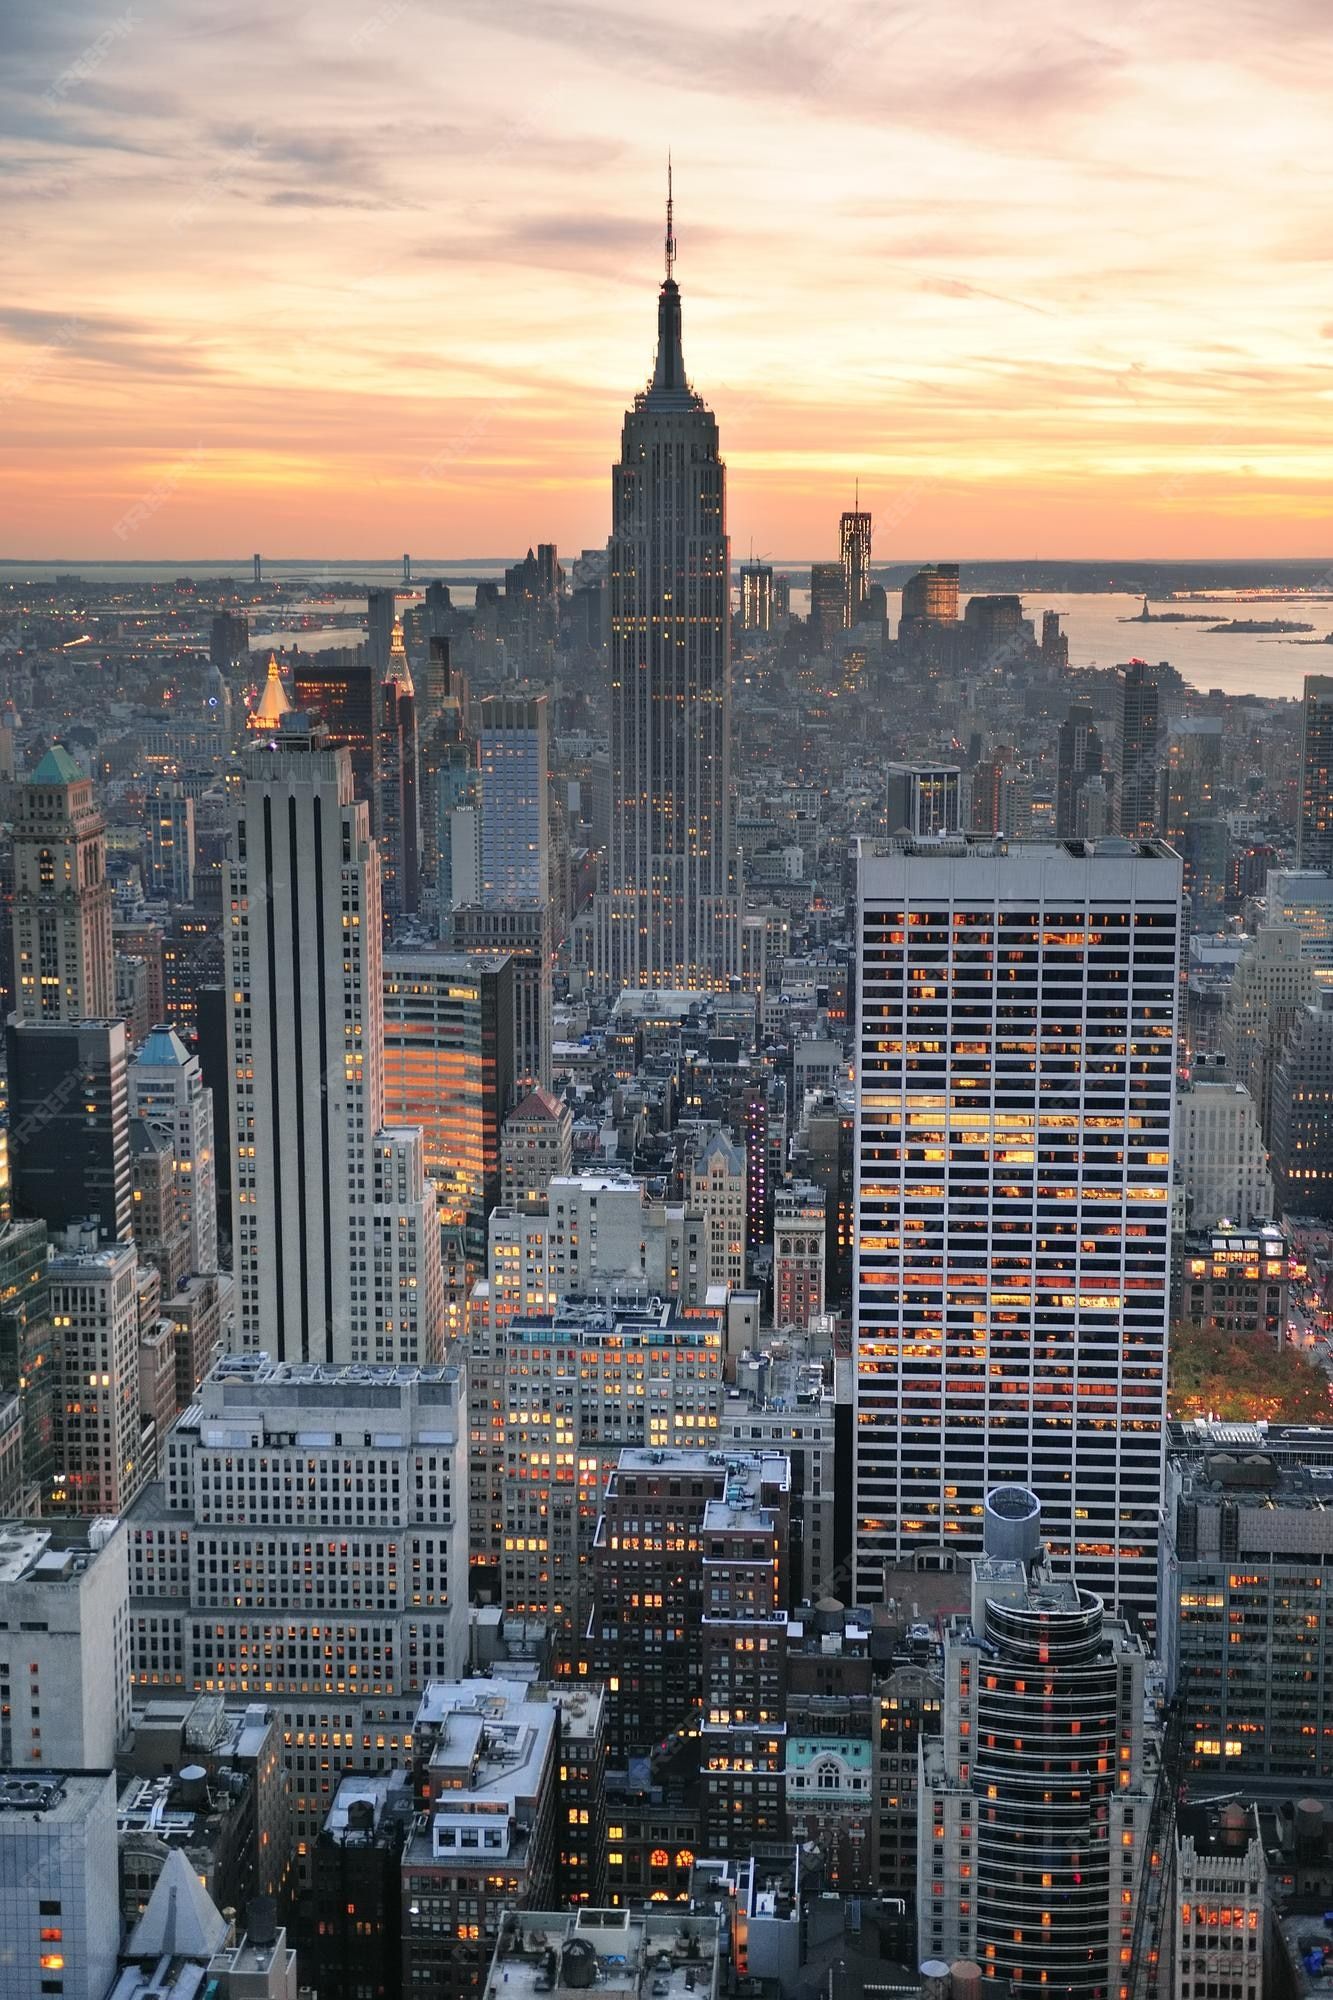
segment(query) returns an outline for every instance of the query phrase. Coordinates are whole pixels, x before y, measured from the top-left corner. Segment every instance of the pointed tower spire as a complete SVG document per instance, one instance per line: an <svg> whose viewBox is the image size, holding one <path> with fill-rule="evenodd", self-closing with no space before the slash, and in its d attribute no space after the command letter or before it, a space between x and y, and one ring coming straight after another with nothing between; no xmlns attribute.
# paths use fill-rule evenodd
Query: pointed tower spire
<svg viewBox="0 0 1333 2000"><path fill-rule="evenodd" d="M671 159L669 155L665 250L665 274L659 294L658 337L656 361L649 394L659 397L663 395L688 396L682 349L680 296L674 273L676 249Z"/></svg>
<svg viewBox="0 0 1333 2000"><path fill-rule="evenodd" d="M673 278L676 250L673 215L673 176L670 150L668 156L668 174L666 216L665 259L665 276L668 281Z"/></svg>
<svg viewBox="0 0 1333 2000"><path fill-rule="evenodd" d="M389 661L385 681L397 683L404 694L414 695L414 687L408 657L406 651L402 620L396 615L392 625Z"/></svg>

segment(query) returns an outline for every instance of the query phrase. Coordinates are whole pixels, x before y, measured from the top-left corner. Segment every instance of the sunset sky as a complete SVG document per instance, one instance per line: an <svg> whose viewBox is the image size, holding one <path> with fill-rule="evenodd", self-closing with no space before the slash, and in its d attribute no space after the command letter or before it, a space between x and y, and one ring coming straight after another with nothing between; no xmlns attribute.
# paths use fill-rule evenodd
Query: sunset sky
<svg viewBox="0 0 1333 2000"><path fill-rule="evenodd" d="M0 9L0 556L508 554L542 538L570 551L605 540L621 411L652 365L666 151L673 149L686 364L721 423L733 544L783 557L829 554L858 474L880 559L988 555L1333 555L1333 179L1329 175L1333 7L1308 0L833 0L823 6L549 0L11 0Z"/></svg>

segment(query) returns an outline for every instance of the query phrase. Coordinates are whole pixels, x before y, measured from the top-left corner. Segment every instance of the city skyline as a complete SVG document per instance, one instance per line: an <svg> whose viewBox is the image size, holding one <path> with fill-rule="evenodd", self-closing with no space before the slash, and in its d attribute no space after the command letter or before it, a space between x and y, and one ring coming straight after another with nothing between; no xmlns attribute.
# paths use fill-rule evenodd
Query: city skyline
<svg viewBox="0 0 1333 2000"><path fill-rule="evenodd" d="M393 0L265 21L266 65L256 68L239 16L178 0L151 15L87 3L7 20L12 302L0 315L0 383L14 519L5 553L184 557L208 548L521 547L547 536L566 548L603 542L616 410L643 378L638 300L655 267L664 156L674 148L682 258L692 300L692 359L727 436L736 549L828 551L859 476L881 561L933 547L1009 555L1318 555L1327 464L1308 416L1328 377L1321 259L1328 203L1303 161L1317 156L1318 76L1330 29L1320 10L1294 0L1261 17L1251 6L1159 16L1099 6L1076 36L1043 0L957 39L908 8L782 19L648 11L612 32L596 7L440 18ZM469 80L465 111L441 118L433 78L442 63ZM637 107L632 140L620 112L631 83Z"/></svg>

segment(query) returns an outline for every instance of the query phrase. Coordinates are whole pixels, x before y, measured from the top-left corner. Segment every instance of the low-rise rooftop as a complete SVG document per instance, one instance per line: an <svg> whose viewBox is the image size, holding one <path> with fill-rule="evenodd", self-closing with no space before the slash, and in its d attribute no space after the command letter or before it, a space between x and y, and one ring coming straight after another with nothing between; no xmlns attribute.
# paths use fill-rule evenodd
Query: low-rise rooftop
<svg viewBox="0 0 1333 2000"><path fill-rule="evenodd" d="M483 2000L517 2000L594 1990L598 2000L712 2000L718 1985L719 1931L715 1915L655 1914L620 1909L600 1910L586 1907L552 1913L521 1911L509 1914L502 1925Z"/></svg>

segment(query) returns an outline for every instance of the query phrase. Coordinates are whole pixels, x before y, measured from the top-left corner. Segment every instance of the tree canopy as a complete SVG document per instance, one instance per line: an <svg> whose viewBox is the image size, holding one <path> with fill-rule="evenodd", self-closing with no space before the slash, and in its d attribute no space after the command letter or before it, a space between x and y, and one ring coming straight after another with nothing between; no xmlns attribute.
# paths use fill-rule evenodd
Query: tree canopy
<svg viewBox="0 0 1333 2000"><path fill-rule="evenodd" d="M1333 1422L1333 1385L1322 1369L1297 1350L1257 1335L1233 1335L1180 1323L1172 1329L1168 1386L1168 1409L1173 1418L1182 1419L1212 1415L1230 1421Z"/></svg>

